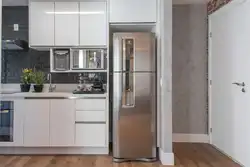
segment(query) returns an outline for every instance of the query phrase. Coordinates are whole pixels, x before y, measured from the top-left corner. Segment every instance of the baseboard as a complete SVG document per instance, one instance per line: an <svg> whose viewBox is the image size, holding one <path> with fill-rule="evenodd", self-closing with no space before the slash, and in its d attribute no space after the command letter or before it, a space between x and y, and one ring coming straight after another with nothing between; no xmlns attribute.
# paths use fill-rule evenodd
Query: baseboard
<svg viewBox="0 0 250 167"><path fill-rule="evenodd" d="M159 158L163 166L164 165L174 166L174 154L172 153L166 153L161 149L159 149Z"/></svg>
<svg viewBox="0 0 250 167"><path fill-rule="evenodd" d="M38 147L34 148L30 147L0 147L0 154L9 155L17 154L18 155L26 155L35 154L40 155L38 154L47 155L52 155L56 154L61 155L59 154L66 155L72 155L77 154L82 155L80 154L95 155L105 155L109 154L109 148L107 147L66 147L47 147L49 148L42 147Z"/></svg>
<svg viewBox="0 0 250 167"><path fill-rule="evenodd" d="M238 161L232 157L222 150L215 146L216 145L211 144L211 146L215 148L217 150L223 154L236 163L243 167L245 165L242 164Z"/></svg>
<svg viewBox="0 0 250 167"><path fill-rule="evenodd" d="M209 135L207 134L187 134L177 133L173 133L173 142L183 142L198 143L209 143Z"/></svg>

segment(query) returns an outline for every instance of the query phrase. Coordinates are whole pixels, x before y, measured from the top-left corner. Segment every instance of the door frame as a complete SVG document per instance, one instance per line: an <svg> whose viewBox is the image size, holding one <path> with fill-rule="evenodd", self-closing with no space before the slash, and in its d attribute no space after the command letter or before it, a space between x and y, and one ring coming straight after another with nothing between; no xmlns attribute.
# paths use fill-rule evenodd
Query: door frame
<svg viewBox="0 0 250 167"><path fill-rule="evenodd" d="M211 72L212 68L212 34L211 19L211 15L208 15L208 31L207 44L208 54L207 52L208 60L208 84L207 82L208 86L208 127L209 143L212 144L212 70Z"/></svg>

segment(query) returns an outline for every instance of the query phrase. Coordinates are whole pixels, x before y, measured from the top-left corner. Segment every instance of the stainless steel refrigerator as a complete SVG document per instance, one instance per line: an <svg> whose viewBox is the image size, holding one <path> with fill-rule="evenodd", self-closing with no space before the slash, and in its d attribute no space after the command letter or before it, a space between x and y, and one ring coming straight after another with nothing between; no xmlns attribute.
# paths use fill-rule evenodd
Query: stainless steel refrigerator
<svg viewBox="0 0 250 167"><path fill-rule="evenodd" d="M156 69L155 40L154 34L150 33L114 33L113 38L113 105L113 162L121 162L129 160L154 161L156 160L156 86Z"/></svg>

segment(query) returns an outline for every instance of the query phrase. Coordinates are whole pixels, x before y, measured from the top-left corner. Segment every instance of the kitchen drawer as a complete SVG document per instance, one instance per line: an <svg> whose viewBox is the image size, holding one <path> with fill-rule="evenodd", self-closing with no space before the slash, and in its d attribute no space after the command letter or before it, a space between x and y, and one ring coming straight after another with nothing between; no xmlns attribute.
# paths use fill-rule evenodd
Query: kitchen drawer
<svg viewBox="0 0 250 167"><path fill-rule="evenodd" d="M105 122L106 120L106 111L104 110L100 111L76 111L76 119L74 119L78 122Z"/></svg>
<svg viewBox="0 0 250 167"><path fill-rule="evenodd" d="M106 99L78 99L80 100L76 100L76 110L89 111L99 111L106 110Z"/></svg>
<svg viewBox="0 0 250 167"><path fill-rule="evenodd" d="M106 147L106 124L76 124L76 126L75 131L76 129L75 138L75 145L78 146L95 147Z"/></svg>

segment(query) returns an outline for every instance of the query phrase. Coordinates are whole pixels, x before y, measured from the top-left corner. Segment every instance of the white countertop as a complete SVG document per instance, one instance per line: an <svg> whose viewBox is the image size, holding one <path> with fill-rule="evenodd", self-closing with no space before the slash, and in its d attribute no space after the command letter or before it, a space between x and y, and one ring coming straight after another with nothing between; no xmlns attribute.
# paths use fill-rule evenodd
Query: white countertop
<svg viewBox="0 0 250 167"><path fill-rule="evenodd" d="M44 92L38 93L29 92L25 93L2 93L0 94L1 98L61 98L70 99L87 98L106 98L107 96L107 94L75 94L68 92Z"/></svg>

